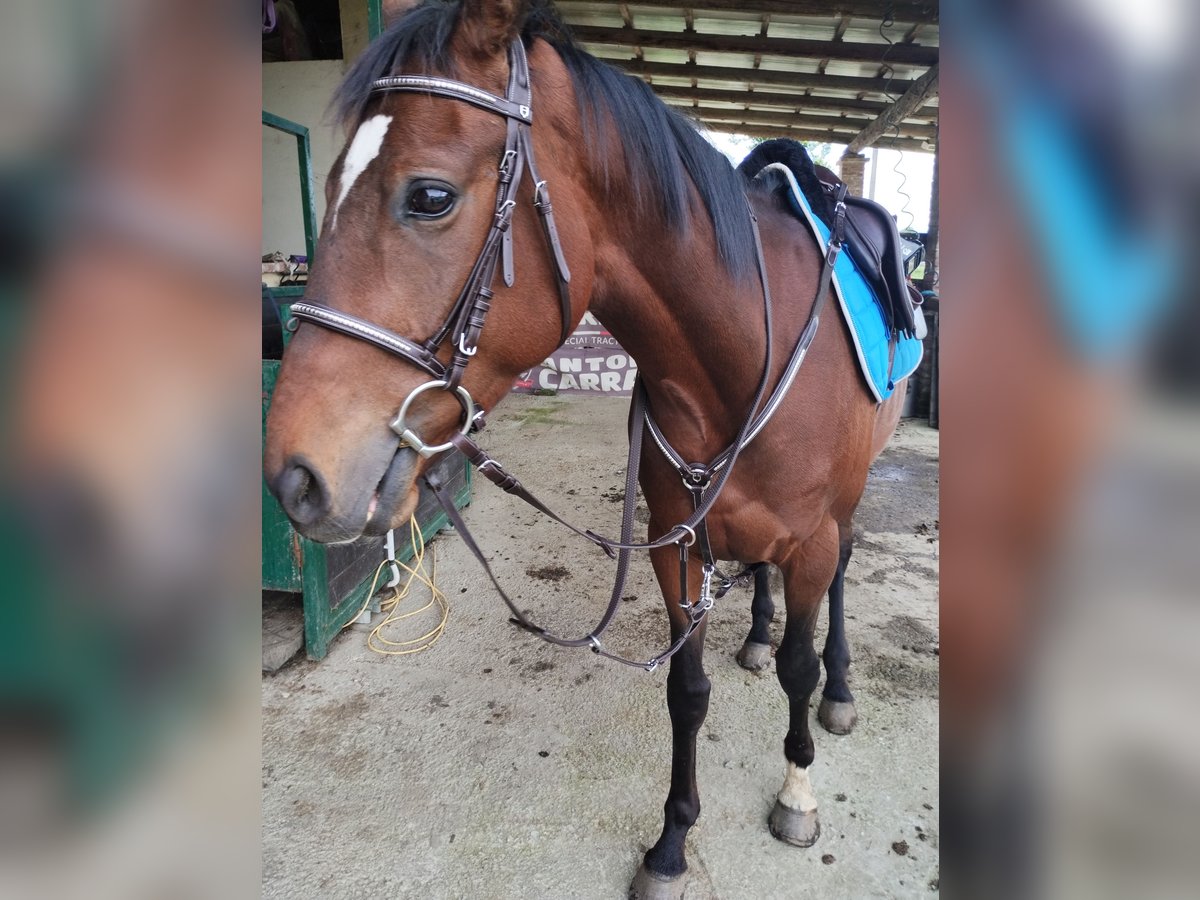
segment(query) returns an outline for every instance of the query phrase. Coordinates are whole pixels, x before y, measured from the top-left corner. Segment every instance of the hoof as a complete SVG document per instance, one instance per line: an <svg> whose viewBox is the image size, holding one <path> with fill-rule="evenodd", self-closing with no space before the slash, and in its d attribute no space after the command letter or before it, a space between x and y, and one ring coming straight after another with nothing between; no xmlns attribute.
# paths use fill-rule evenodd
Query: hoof
<svg viewBox="0 0 1200 900"><path fill-rule="evenodd" d="M779 840L797 847L810 847L816 842L821 832L817 810L805 812L786 807L777 800L768 820L769 829L772 835Z"/></svg>
<svg viewBox="0 0 1200 900"><path fill-rule="evenodd" d="M822 697L818 710L818 718L823 727L831 733L838 735L846 735L852 731L857 721L857 712L853 702L841 702Z"/></svg>
<svg viewBox="0 0 1200 900"><path fill-rule="evenodd" d="M629 889L628 900L679 900L683 899L687 878L687 872L673 878L667 878L658 875L648 870L643 862L639 867Z"/></svg>
<svg viewBox="0 0 1200 900"><path fill-rule="evenodd" d="M736 655L736 660L741 667L753 671L759 671L767 667L771 658L770 645L747 641Z"/></svg>

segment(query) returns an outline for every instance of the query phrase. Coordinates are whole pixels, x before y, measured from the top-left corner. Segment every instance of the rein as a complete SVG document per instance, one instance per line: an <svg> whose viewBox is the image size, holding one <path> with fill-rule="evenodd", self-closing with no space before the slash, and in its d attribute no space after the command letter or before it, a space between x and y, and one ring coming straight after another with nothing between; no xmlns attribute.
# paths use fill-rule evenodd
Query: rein
<svg viewBox="0 0 1200 900"><path fill-rule="evenodd" d="M374 81L372 92L413 91L465 102L506 118L507 130L494 218L472 270L444 323L430 339L418 343L358 317L309 301L292 304L291 331L304 321L362 340L403 359L433 377L406 396L391 426L405 444L426 458L454 448L491 482L596 545L618 561L610 602L597 625L581 638L562 638L531 622L504 591L437 473L427 473L423 479L512 613L511 622L550 643L566 647L588 647L600 656L652 672L681 649L714 605L742 577L728 578L719 573L709 543L705 520L721 494L740 453L761 432L781 404L815 336L843 237L845 187L838 195L835 226L831 233L809 319L774 391L767 395L773 359L772 301L757 219L747 200L764 303L766 350L763 372L750 411L732 443L709 464L688 463L671 446L652 417L645 386L638 377L632 399L626 479L620 539L612 540L567 522L537 498L474 441L469 432L483 428L484 416L460 381L475 352L491 301L496 270L501 266L506 286L514 283L511 223L517 189L527 168L534 185L533 199L554 264L562 318L560 345L569 337L573 318L569 289L570 273L561 246L545 181L539 178L533 154L531 89L526 53L519 37L509 49L510 75L505 98L457 81L425 75L391 76ZM680 562L680 606L688 615L688 625L666 649L645 662L628 659L607 650L599 640L616 615L624 591L631 551L659 549L676 545ZM694 501L691 516L651 542L633 542L634 514L644 435L648 428L655 444L678 470ZM462 427L444 444L428 445L406 425L407 413L416 396L435 388L453 393L464 409ZM691 602L688 581L689 549L699 541L703 566L699 597ZM453 346L450 362L444 365L436 354L448 339ZM720 586L714 595L713 579L720 576Z"/></svg>

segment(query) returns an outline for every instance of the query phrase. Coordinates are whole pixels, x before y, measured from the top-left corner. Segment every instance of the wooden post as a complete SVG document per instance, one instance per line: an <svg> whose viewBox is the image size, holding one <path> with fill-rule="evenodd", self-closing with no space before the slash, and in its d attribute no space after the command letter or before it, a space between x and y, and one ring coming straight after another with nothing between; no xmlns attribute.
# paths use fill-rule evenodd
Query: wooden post
<svg viewBox="0 0 1200 900"><path fill-rule="evenodd" d="M921 361L929 385L928 420L931 427L938 428L940 419L939 387L940 319L940 299L929 298L918 313L926 317L928 333L925 343L925 360ZM925 272L918 286L922 291L935 290L938 277L940 168L940 139L935 142L934 163L931 186L931 199L928 236L926 241Z"/></svg>
<svg viewBox="0 0 1200 900"><path fill-rule="evenodd" d="M364 5L363 0L339 0L339 8L342 42L343 60L347 68L365 49L371 37L369 32L370 10Z"/></svg>
<svg viewBox="0 0 1200 900"><path fill-rule="evenodd" d="M904 127L900 124L909 116L922 107L931 97L936 96L938 88L939 67L935 63L920 78L913 82L901 97L865 127L848 145L847 152L859 153L866 149L891 130Z"/></svg>
<svg viewBox="0 0 1200 900"><path fill-rule="evenodd" d="M939 239L939 204L940 182L940 139L935 145L931 191L928 236L925 249L925 271L919 286L923 290L930 290L934 288L937 278Z"/></svg>

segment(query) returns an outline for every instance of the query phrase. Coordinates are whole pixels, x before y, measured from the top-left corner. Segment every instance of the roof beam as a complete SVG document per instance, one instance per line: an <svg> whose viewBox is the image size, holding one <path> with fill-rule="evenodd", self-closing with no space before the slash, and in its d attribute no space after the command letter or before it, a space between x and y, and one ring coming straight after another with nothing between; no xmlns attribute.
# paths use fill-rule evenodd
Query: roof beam
<svg viewBox="0 0 1200 900"><path fill-rule="evenodd" d="M817 97L807 94L760 91L749 93L743 91L695 88L684 86L653 84L652 88L660 97L693 101L699 104L726 103L764 107L801 113L812 110L826 110L838 112L857 112L878 115L890 107L886 103L848 98ZM907 118L934 121L938 114L936 106L920 108Z"/></svg>
<svg viewBox="0 0 1200 900"><path fill-rule="evenodd" d="M912 44L856 43L794 38L779 38L678 32L577 25L570 29L580 43L687 51L691 50L759 54L791 58L822 59L876 63L881 62L886 54L888 64L896 65L933 66L938 60L939 48Z"/></svg>
<svg viewBox="0 0 1200 900"><path fill-rule="evenodd" d="M891 106L862 129L849 144L847 149L847 153L860 153L877 141L892 128L899 127L902 131L907 130L901 121L909 116L929 99L937 93L939 72L938 66L934 65L911 85Z"/></svg>
<svg viewBox="0 0 1200 900"><path fill-rule="evenodd" d="M894 21L909 23L938 21L939 12L937 0L901 0L895 3L884 0L786 0L679 0L647 0L647 4L659 8L682 9L698 9L702 11L739 12L757 17L762 14L790 16L818 16L824 18L842 15L879 21L890 7ZM558 5L570 8L571 0L564 0Z"/></svg>
<svg viewBox="0 0 1200 900"><path fill-rule="evenodd" d="M842 91L849 93L873 93L886 97L887 79L831 75L760 69L752 70L734 67L644 62L632 59L620 60L606 59L628 73L647 79L662 77L689 79L718 80L750 85L754 87L767 86ZM892 79L890 86L892 91L906 90L915 82L901 79Z"/></svg>
<svg viewBox="0 0 1200 900"><path fill-rule="evenodd" d="M849 133L807 128L785 128L722 120L713 120L699 116L698 120L704 128L712 131L742 135L759 138L785 137L797 140L823 143L844 144L852 137ZM922 140L902 139L884 139L878 142L878 146L890 149L918 152L931 152Z"/></svg>
<svg viewBox="0 0 1200 900"><path fill-rule="evenodd" d="M773 127L825 128L836 129L844 135L843 143L850 144L859 132L861 121L836 117L810 117L797 115L793 113L778 113L754 110L696 108L689 111L693 114L717 121L735 120L741 122ZM904 138L933 141L938 133L934 126L905 124L898 135Z"/></svg>

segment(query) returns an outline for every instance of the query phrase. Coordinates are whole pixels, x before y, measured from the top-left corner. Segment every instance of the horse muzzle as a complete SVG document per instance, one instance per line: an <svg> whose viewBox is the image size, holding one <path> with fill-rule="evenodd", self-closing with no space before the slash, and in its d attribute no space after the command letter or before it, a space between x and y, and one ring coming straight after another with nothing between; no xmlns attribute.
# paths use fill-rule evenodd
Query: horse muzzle
<svg viewBox="0 0 1200 900"><path fill-rule="evenodd" d="M298 532L308 539L323 543L345 543L366 535L381 535L408 517L415 506L417 492L416 481L421 469L421 457L410 447L400 444L389 458L381 475L376 475L371 490L343 490L354 499L340 502L328 475L304 456L292 455L269 481L270 488Z"/></svg>

